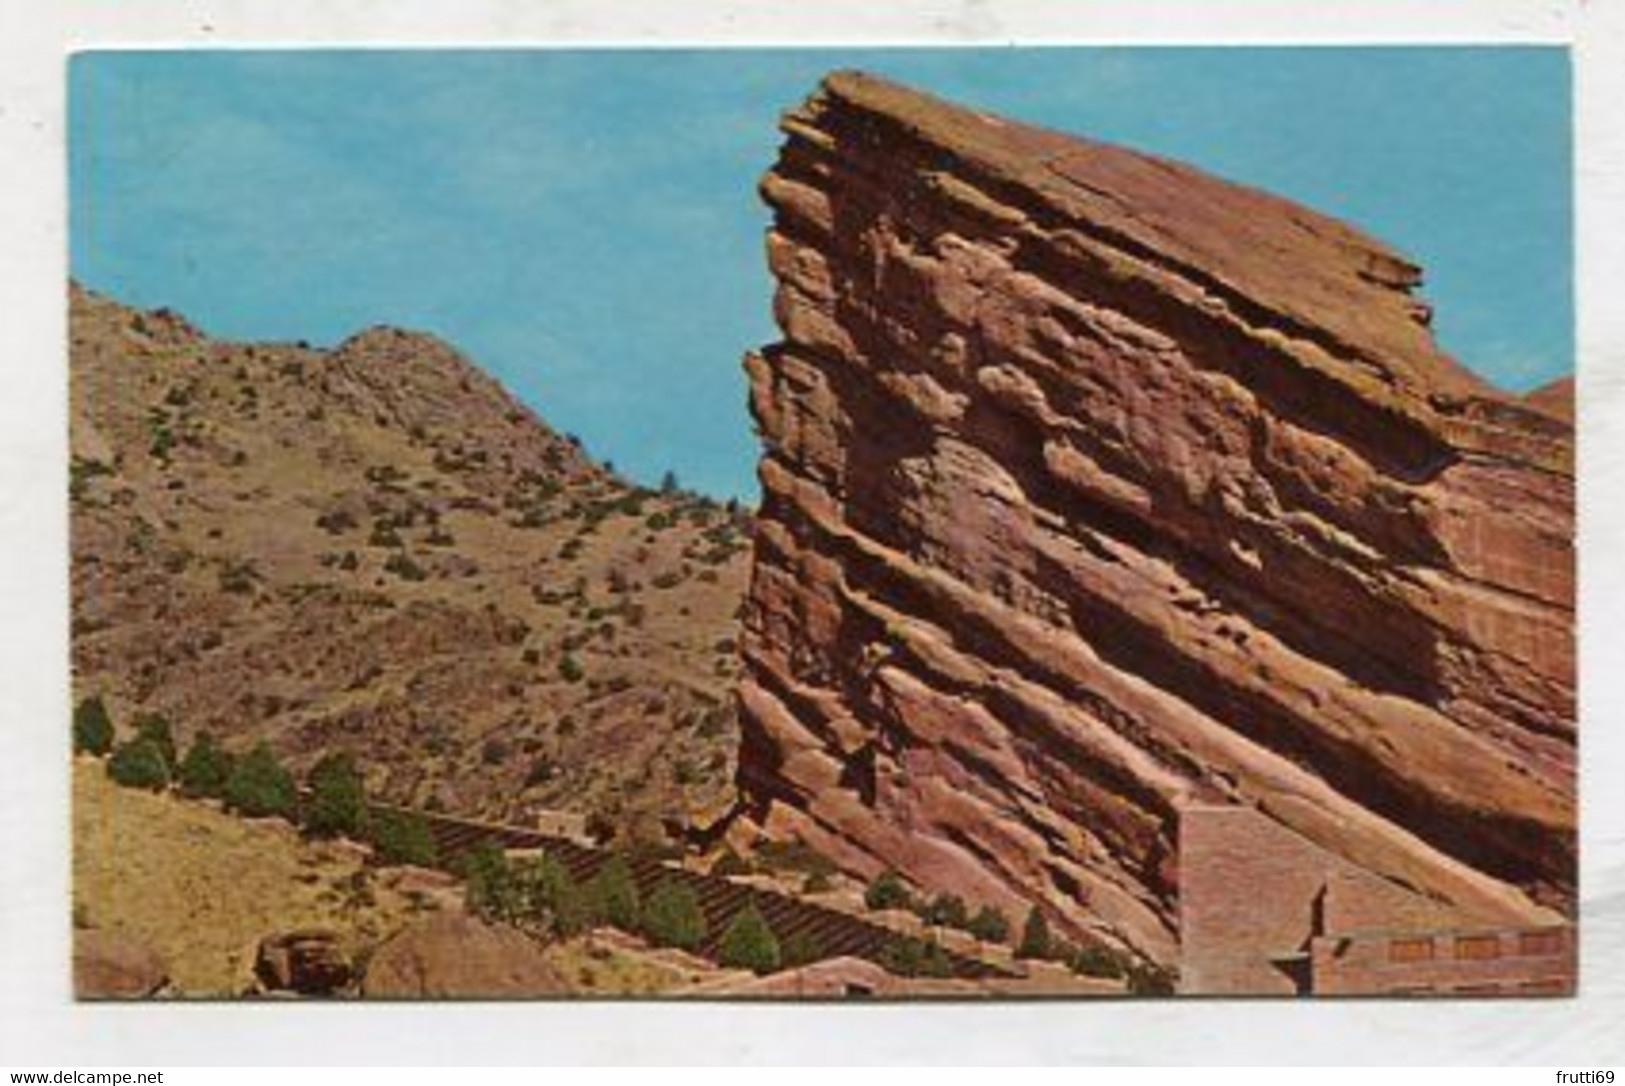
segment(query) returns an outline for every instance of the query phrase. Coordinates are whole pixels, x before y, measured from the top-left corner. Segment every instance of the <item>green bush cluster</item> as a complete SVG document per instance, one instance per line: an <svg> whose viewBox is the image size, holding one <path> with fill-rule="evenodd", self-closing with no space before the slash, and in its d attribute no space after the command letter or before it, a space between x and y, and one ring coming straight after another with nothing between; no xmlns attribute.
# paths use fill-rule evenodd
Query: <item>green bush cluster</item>
<svg viewBox="0 0 1625 1086"><path fill-rule="evenodd" d="M1063 964L1075 974L1110 979L1127 978L1130 991L1139 994L1170 994L1172 990L1171 976L1155 967L1138 966L1118 952L1098 943L1076 945L1053 934L1044 916L1035 906L1029 911L1016 951L1018 957L1053 961Z"/></svg>
<svg viewBox="0 0 1625 1086"><path fill-rule="evenodd" d="M879 963L890 972L903 977L922 977L945 978L953 976L953 963L946 950L934 941L900 937L889 942L884 946L879 956Z"/></svg>
<svg viewBox="0 0 1625 1086"><path fill-rule="evenodd" d="M261 742L248 755L236 761L225 783L222 795L228 808L249 817L278 816L294 820L298 809L298 794L294 778L278 761L267 744Z"/></svg>
<svg viewBox="0 0 1625 1086"><path fill-rule="evenodd" d="M598 924L607 922L612 911L622 920L633 918L627 930L636 931L637 896L623 861L621 872L610 869L610 863L584 886L577 883L563 863L550 852L511 861L503 849L487 842L466 857L462 866L468 905L475 912L492 920L541 926L561 938L570 938Z"/></svg>

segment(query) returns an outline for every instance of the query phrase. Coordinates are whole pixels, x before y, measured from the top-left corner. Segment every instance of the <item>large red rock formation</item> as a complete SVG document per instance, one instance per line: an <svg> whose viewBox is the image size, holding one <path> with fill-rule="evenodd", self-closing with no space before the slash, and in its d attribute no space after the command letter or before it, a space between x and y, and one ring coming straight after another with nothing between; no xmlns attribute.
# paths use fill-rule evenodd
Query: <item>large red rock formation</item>
<svg viewBox="0 0 1625 1086"><path fill-rule="evenodd" d="M759 468L764 493L746 621L741 780L756 817L776 836L799 836L861 875L893 866L921 885L1018 910L1035 901L1062 927L1168 963L1176 949L1176 814L1189 801L1249 804L1352 863L1478 917L1525 921L1571 901L1575 856L1572 434L1561 413L1498 393L1440 352L1430 335L1418 267L1354 229L1284 200L1172 162L976 114L862 74L838 73L782 124L788 140L761 190L776 214L768 245L783 340L746 360L766 452Z"/></svg>

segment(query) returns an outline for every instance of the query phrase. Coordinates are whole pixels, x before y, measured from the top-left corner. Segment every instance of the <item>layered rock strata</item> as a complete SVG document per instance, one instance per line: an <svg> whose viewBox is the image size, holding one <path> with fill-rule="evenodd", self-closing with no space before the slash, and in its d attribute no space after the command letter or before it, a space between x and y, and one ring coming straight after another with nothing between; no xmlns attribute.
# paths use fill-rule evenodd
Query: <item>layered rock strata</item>
<svg viewBox="0 0 1625 1086"><path fill-rule="evenodd" d="M1062 930L1169 964L1177 955L1177 814L1190 801L1248 804L1354 864L1475 918L1545 920L1571 902L1575 861L1572 423L1551 393L1523 402L1488 387L1434 344L1416 265L1354 229L1294 204L1175 163L970 112L861 73L837 73L781 125L788 138L761 191L775 214L768 242L782 340L745 361L765 450L744 645L742 783L752 814L773 836L801 838L860 875L894 867L920 886L1019 911L1036 902Z"/></svg>

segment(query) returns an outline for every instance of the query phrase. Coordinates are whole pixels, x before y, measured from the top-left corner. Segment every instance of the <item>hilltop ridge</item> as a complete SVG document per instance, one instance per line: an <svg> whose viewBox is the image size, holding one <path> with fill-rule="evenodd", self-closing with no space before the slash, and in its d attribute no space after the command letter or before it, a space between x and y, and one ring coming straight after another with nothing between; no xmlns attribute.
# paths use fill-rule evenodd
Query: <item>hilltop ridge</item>
<svg viewBox="0 0 1625 1086"><path fill-rule="evenodd" d="M716 818L732 804L734 627L745 574L747 512L678 490L663 494L631 485L552 428L448 344L427 334L372 327L327 350L292 343L246 344L212 339L174 311L131 309L75 285L71 290L73 668L77 696L104 694L122 722L151 711L169 717L184 742L202 729L238 746L264 738L299 767L338 748L359 754L377 794L401 802L523 821L533 810L563 808L596 817L602 826L657 835Z"/></svg>

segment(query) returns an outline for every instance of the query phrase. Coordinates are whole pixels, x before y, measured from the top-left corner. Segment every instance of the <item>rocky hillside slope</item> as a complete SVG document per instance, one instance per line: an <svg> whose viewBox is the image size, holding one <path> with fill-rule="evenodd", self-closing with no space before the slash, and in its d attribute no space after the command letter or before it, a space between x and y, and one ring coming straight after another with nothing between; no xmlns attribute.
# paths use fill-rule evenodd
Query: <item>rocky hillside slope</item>
<svg viewBox="0 0 1625 1086"><path fill-rule="evenodd" d="M174 313L136 311L74 287L71 315L73 665L77 695L104 694L122 724L147 711L170 717L182 742L204 728L239 746L266 737L298 766L336 748L359 754L378 793L405 802L519 820L544 807L597 814L618 829L713 819L733 803L735 633L747 562L747 516L683 492L655 493L633 487L552 430L455 351L431 337L378 327L326 351L298 344L242 344L211 340Z"/></svg>
<svg viewBox="0 0 1625 1086"><path fill-rule="evenodd" d="M1481 917L1529 917L1572 902L1575 851L1572 435L1561 387L1526 403L1495 392L1437 349L1413 264L1352 228L1298 206L1172 162L976 114L861 74L838 73L782 124L788 140L761 188L775 215L768 246L783 340L746 360L766 449L746 621L741 778L755 815L775 837L799 837L858 873L894 866L920 885L1018 909L1037 901L1061 928L1171 963L1177 947L1177 811L1188 801L1248 803L1364 867Z"/></svg>

